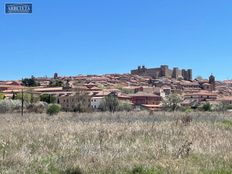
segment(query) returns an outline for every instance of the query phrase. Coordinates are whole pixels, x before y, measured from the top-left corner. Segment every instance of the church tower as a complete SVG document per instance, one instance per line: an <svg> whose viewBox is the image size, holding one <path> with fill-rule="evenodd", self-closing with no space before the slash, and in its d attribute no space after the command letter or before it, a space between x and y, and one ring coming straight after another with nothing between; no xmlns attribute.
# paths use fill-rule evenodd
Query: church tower
<svg viewBox="0 0 232 174"><path fill-rule="evenodd" d="M216 85L215 80L215 76L214 76L211 74L209 78L209 84L211 85L210 90L213 91L217 88L215 87Z"/></svg>

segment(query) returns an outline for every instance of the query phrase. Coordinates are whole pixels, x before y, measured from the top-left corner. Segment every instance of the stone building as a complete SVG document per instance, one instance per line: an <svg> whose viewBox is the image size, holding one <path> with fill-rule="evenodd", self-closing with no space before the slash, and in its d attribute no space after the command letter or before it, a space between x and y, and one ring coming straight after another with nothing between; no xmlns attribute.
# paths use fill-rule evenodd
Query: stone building
<svg viewBox="0 0 232 174"><path fill-rule="evenodd" d="M169 69L168 65L162 65L158 68L147 68L144 66L138 66L138 68L134 70L131 70L131 74L145 76L150 76L157 79L158 78L162 77L180 79L188 80L192 80L192 69L186 69L188 70L182 69L182 70L176 67L172 68L174 69Z"/></svg>

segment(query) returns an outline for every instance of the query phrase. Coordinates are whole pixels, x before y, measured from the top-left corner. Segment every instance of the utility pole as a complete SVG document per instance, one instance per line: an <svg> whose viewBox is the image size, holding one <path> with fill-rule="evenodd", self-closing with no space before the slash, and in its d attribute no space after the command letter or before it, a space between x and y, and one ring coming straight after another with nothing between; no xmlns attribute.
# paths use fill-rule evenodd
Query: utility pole
<svg viewBox="0 0 232 174"><path fill-rule="evenodd" d="M23 112L24 104L24 92L22 88L22 101L21 110L21 114L23 117L23 113L24 111Z"/></svg>

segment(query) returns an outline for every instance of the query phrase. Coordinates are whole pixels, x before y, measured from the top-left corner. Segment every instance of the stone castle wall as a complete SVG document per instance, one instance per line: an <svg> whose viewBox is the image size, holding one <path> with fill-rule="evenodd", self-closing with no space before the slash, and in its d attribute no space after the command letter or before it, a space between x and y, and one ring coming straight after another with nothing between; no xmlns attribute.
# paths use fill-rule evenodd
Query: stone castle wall
<svg viewBox="0 0 232 174"><path fill-rule="evenodd" d="M131 74L133 74L145 76L150 76L154 78L158 78L162 77L178 79L181 78L185 80L192 80L192 70L190 69L187 70L183 69L182 70L177 68L178 67L172 68L174 69L169 69L167 65L161 65L160 68L147 68L144 66L140 66L136 69L135 70L131 70Z"/></svg>

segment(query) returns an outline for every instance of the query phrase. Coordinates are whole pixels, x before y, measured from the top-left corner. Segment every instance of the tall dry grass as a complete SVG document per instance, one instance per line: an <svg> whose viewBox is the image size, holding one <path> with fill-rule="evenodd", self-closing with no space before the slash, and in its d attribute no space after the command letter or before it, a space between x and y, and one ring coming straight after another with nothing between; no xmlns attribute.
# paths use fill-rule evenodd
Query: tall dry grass
<svg viewBox="0 0 232 174"><path fill-rule="evenodd" d="M0 115L0 169L1 173L38 173L42 174L49 173L126 173L142 173L146 174L157 173L197 173L232 173L232 126L225 125L224 119L230 122L232 115L231 113L189 113L190 120L184 123L182 118L186 117L186 113L172 113L158 112L151 114L144 112L124 112L119 113L87 113L83 114L67 113L62 113L56 116L48 116L45 114L29 114L22 116L15 114L6 114Z"/></svg>

